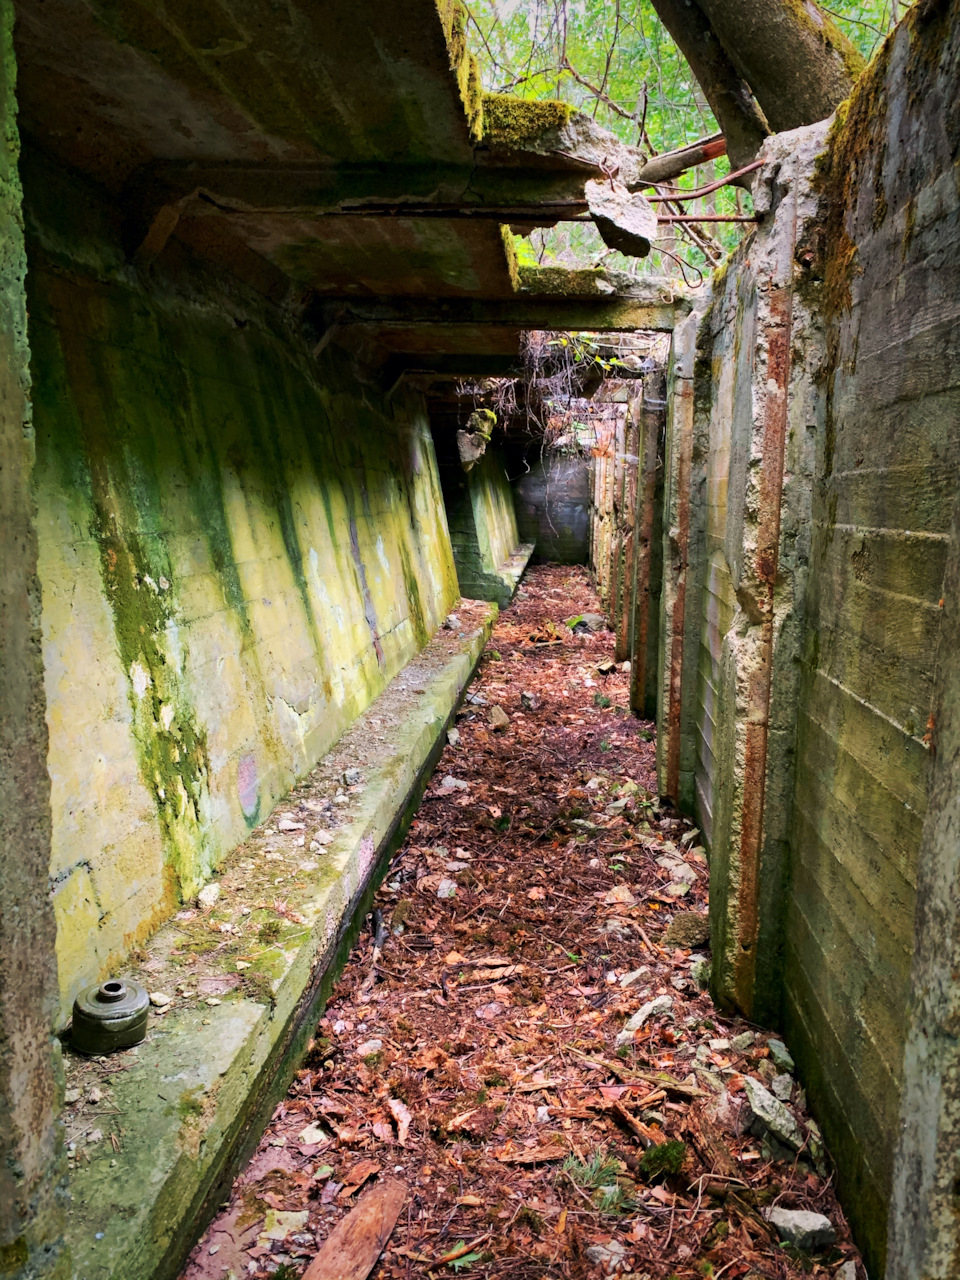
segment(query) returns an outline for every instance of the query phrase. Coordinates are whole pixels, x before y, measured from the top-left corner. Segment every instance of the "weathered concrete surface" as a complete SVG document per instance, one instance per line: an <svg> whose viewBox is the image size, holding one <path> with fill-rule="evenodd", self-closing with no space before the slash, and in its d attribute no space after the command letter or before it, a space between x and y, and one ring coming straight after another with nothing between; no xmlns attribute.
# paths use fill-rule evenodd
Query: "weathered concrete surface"
<svg viewBox="0 0 960 1280"><path fill-rule="evenodd" d="M663 570L663 507L664 473L663 430L665 419L665 378L661 370L644 377L642 395L638 408L636 445L637 463L635 537L631 639L631 707L639 715L653 720L657 713L660 604Z"/></svg>
<svg viewBox="0 0 960 1280"><path fill-rule="evenodd" d="M90 1162L78 1163L69 1182L73 1202L68 1229L76 1275L87 1280L129 1280L133 1277L173 1278L246 1152L288 1086L392 852L400 843L445 740L445 733L489 636L497 610L491 605L482 623L462 632L443 630L394 680L326 758L309 782L312 795L337 793L344 768L360 766L361 789L336 811L343 820L330 843L285 884L284 897L295 918L274 946L265 946L255 968L264 984L263 998L255 999L235 985L215 1008L200 1002L152 1021L147 1041L125 1060L132 1068L110 1076L111 1089L123 1117L123 1149L117 1154L107 1140L88 1150ZM150 941L145 971L129 970L139 981L173 983L182 969L182 947L194 936L174 920ZM222 895L209 921L241 921L243 886L231 884L231 891ZM239 848L227 859L222 878L237 870L241 883L261 851ZM189 971L195 989L197 969L213 963L230 983L233 959L218 960L221 949Z"/></svg>
<svg viewBox="0 0 960 1280"><path fill-rule="evenodd" d="M350 365L326 352L319 364L278 318L242 289L225 290L184 262L181 272L155 272L149 285L127 267L95 191L49 167L25 167L31 270L29 276L46 693L54 822L51 864L63 1019L77 990L102 976L201 883L298 776L309 769L430 636L458 595L426 412L417 393L404 391L388 404L369 387L360 392Z"/></svg>
<svg viewBox="0 0 960 1280"><path fill-rule="evenodd" d="M549 455L532 462L530 469L514 481L513 488L519 539L534 545L533 562L549 562L565 564L587 564L589 553L589 512L593 479L592 460L577 456Z"/></svg>
<svg viewBox="0 0 960 1280"><path fill-rule="evenodd" d="M763 1022L779 1017L785 851L791 816L802 595L807 561L814 423L814 380L820 357L816 314L798 293L805 270L794 256L819 208L810 184L827 126L815 126L770 139L760 153L765 162L755 181L755 201L765 220L715 280L713 300L698 337L695 398L709 418L705 462L704 561L693 570L703 585L696 712L696 812L710 846L713 986L717 997Z"/></svg>
<svg viewBox="0 0 960 1280"><path fill-rule="evenodd" d="M37 567L36 509L32 494L34 438L29 399L30 378L24 281L26 265L22 228L15 90L16 69L12 51L13 6L0 6L0 392L0 810L0 881L4 887L0 914L0 1273L31 1277L59 1273L64 1261L59 1240L63 1226L61 1132L57 1120L61 1097L59 1047L50 1034L56 1000L55 921L48 894L51 824L40 628L41 595Z"/></svg>
<svg viewBox="0 0 960 1280"><path fill-rule="evenodd" d="M818 403L817 471L787 920L784 1029L839 1170L839 1184L873 1276L881 1275L903 1074L902 1063L915 919L914 894L927 793L926 735L950 525L960 472L960 7L955 0L920 0L887 42L841 112L819 177L827 213L822 246L826 360ZM919 1237L904 1236L893 1275L938 1275ZM921 998L911 1051L911 1073L921 1071L918 1040L933 1015ZM917 919L934 930L946 924L929 899ZM920 990L933 940L919 937ZM913 1151L933 1152L934 1134L917 1131ZM935 856L943 832L935 816L927 848ZM935 1189L930 1222L943 1223L944 1202ZM912 1237L921 1251L904 1271Z"/></svg>
<svg viewBox="0 0 960 1280"><path fill-rule="evenodd" d="M918 857L916 930L903 1067L899 1141L893 1165L886 1280L953 1280L960 1272L960 1223L957 1212L957 1191L960 1174L960 985L957 981L956 959L960 952L960 752L960 502L953 517L943 591L944 603L931 722L934 752L926 817Z"/></svg>
<svg viewBox="0 0 960 1280"><path fill-rule="evenodd" d="M512 491L501 455L496 447L488 446L481 458L466 472L447 432L436 435L439 472L460 593L467 598L492 601L504 606L510 601L533 552L533 544L520 544Z"/></svg>
<svg viewBox="0 0 960 1280"><path fill-rule="evenodd" d="M662 520L663 551L659 625L657 771L659 791L685 812L692 812L696 761L695 702L697 683L696 655L700 629L701 566L704 529L703 495L706 436L704 415L695 411L695 374L697 331L703 312L696 311L674 330L668 373Z"/></svg>

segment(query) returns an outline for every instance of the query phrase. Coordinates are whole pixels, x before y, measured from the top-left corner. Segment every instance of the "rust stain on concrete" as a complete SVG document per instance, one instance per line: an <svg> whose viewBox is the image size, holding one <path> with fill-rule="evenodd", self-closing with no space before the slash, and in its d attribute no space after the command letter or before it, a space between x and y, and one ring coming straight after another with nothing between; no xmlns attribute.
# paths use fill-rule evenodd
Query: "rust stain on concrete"
<svg viewBox="0 0 960 1280"><path fill-rule="evenodd" d="M774 593L778 567L784 456L787 425L787 385L789 380L792 297L789 288L777 287L770 293L770 320L755 573L762 628L758 659L748 680L740 838L740 871L738 893L738 939L734 982L737 1004L749 1016L753 1001L759 919L758 887L763 825L772 670Z"/></svg>

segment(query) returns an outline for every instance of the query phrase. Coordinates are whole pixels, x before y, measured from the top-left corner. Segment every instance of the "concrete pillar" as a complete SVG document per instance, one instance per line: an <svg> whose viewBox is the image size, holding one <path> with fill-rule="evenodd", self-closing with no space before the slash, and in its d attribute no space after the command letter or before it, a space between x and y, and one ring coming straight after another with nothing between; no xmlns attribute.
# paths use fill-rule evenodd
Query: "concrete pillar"
<svg viewBox="0 0 960 1280"><path fill-rule="evenodd" d="M622 582L618 611L615 618L616 640L616 660L621 661L630 657L633 645L634 597L635 590L637 489L638 473L638 442L641 396L636 396L628 403L625 416L624 473L623 498L621 520L623 546L622 555Z"/></svg>
<svg viewBox="0 0 960 1280"><path fill-rule="evenodd" d="M696 686L696 656L699 634L699 578L697 560L702 537L699 501L700 479L694 472L695 453L694 374L699 313L693 312L674 331L669 362L663 505L663 570L659 628L660 634L657 763L659 791L685 812L692 812L695 751L693 716Z"/></svg>
<svg viewBox="0 0 960 1280"><path fill-rule="evenodd" d="M662 573L663 455L661 444L663 414L661 381L663 376L659 371L644 380L643 394L639 405L637 443L638 467L636 495L633 618L631 630L631 707L638 714L653 719L657 713L657 656L659 645L659 607Z"/></svg>
<svg viewBox="0 0 960 1280"><path fill-rule="evenodd" d="M34 446L29 397L29 376L24 279L26 265L22 231L11 4L0 6L0 115L3 119L0 152L0 749L0 1274L27 1277L51 1274L62 1264L58 1247L62 1224L59 1111L61 1091L58 1048L51 1032L57 996L54 919L49 893L50 813L35 516L31 488Z"/></svg>
<svg viewBox="0 0 960 1280"><path fill-rule="evenodd" d="M953 519L943 591L943 614L933 706L929 728L934 746L929 797L918 859L916 929L901 1100L901 1125L889 1217L886 1280L954 1280L960 1273L960 983L957 966L960 955L960 702L960 502Z"/></svg>

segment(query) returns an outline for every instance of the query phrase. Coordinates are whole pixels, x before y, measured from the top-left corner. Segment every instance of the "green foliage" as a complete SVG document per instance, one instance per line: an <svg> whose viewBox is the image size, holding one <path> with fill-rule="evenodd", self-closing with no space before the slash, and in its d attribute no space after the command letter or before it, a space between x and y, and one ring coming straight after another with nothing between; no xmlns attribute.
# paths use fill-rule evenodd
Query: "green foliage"
<svg viewBox="0 0 960 1280"><path fill-rule="evenodd" d="M597 1190L601 1187L613 1184L620 1169L620 1162L603 1148L599 1148L584 1162L572 1155L565 1160L562 1169L577 1185L590 1190Z"/></svg>
<svg viewBox="0 0 960 1280"><path fill-rule="evenodd" d="M468 1269L476 1262L483 1260L483 1254L480 1252L472 1251L450 1261L446 1265L455 1272ZM459 1241L457 1248L465 1242Z"/></svg>
<svg viewBox="0 0 960 1280"><path fill-rule="evenodd" d="M615 1183L598 1188L594 1193L592 1199L598 1210L603 1213L618 1214L627 1211L634 1203L626 1189L618 1184Z"/></svg>
<svg viewBox="0 0 960 1280"><path fill-rule="evenodd" d="M662 1176L680 1173L686 1154L686 1145L680 1141L673 1140L649 1148L640 1160L639 1165L640 1170L646 1177L651 1179Z"/></svg>
<svg viewBox="0 0 960 1280"><path fill-rule="evenodd" d="M717 131L716 122L685 60L657 16L651 1L593 0L468 0L467 41L479 64L485 90L569 106L587 113L628 143L654 154L670 150ZM665 228L649 258L640 261L606 249L592 224L567 223L514 240L520 264L602 265L630 272L678 275L677 254L699 269L708 268L737 243L744 230L741 224L716 224L696 247L686 231ZM893 24L910 5L889 0L834 0L823 8L866 58L871 57ZM750 196L731 187L688 206L691 212L750 213ZM679 180L676 185L691 190L729 172L729 162L724 158L699 167Z"/></svg>

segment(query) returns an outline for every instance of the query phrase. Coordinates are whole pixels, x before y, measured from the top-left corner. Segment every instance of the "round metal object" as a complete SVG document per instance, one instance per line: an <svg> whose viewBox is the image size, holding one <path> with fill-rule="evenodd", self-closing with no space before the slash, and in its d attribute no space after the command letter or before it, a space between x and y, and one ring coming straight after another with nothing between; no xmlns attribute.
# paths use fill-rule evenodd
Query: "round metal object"
<svg viewBox="0 0 960 1280"><path fill-rule="evenodd" d="M100 984L89 987L77 996L73 1010L72 1043L74 1048L86 1054L101 1055L136 1045L144 1039L146 1033L149 998L146 990L131 980L110 979Z"/></svg>

